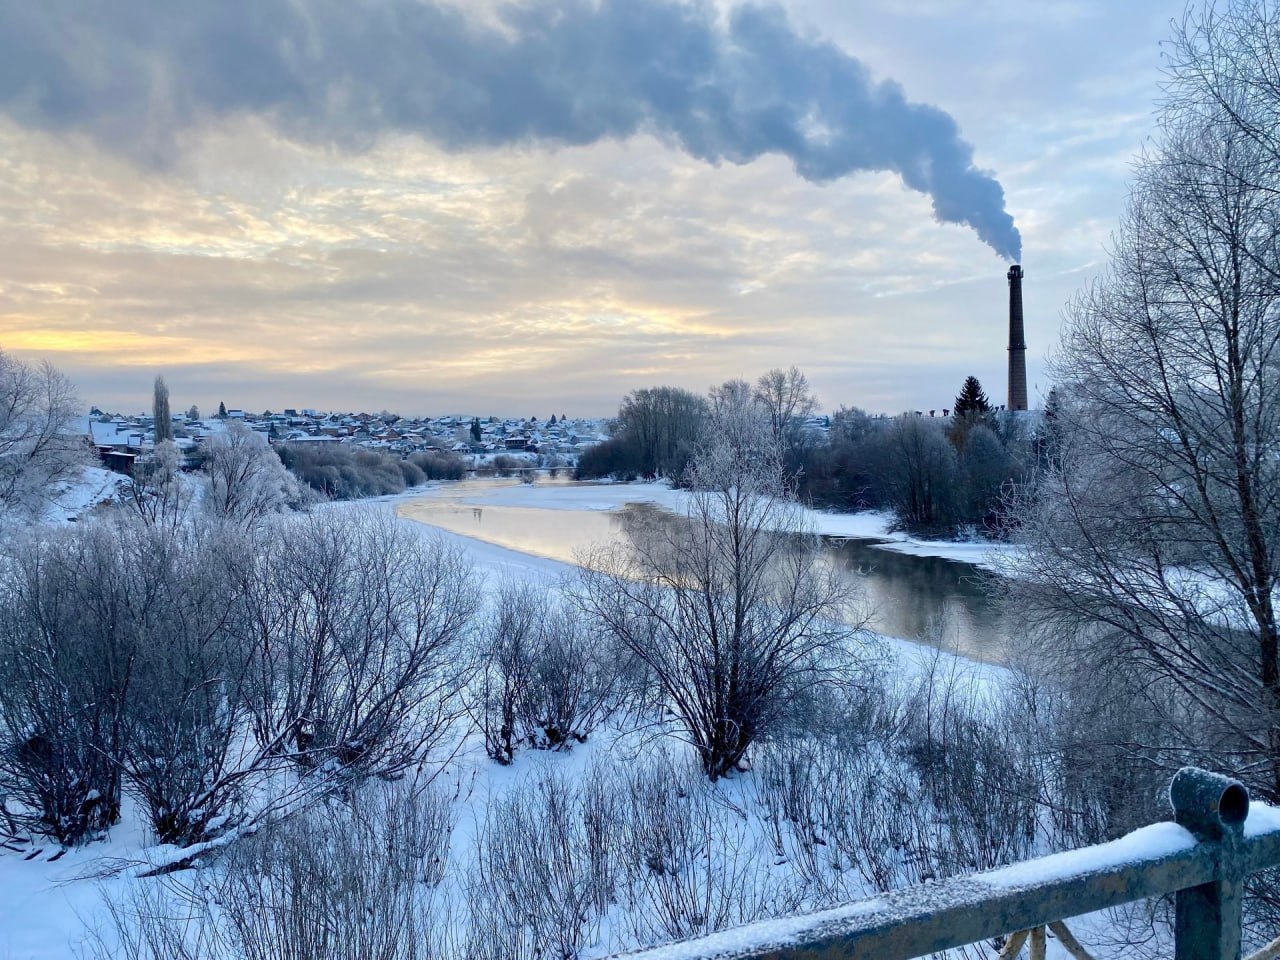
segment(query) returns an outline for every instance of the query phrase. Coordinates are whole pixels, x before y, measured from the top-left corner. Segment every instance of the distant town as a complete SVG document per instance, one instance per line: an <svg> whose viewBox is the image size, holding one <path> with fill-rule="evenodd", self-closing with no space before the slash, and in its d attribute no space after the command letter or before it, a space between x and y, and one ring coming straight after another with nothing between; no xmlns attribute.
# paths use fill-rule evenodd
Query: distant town
<svg viewBox="0 0 1280 960"><path fill-rule="evenodd" d="M269 443L310 444L347 444L407 457L417 453L446 452L468 459L476 467L499 455L514 457L535 466L574 466L580 453L609 438L607 419L575 419L553 414L544 420L537 417L500 419L494 416L448 415L437 417L403 417L388 413L343 413L287 408L278 413L267 411L257 414L238 409L225 409L214 415L201 417L196 409L171 415L174 444L190 459L198 459L201 442L233 421L241 422ZM88 414L86 434L106 467L129 473L134 458L155 448L155 418L144 414L129 416L105 412L95 407Z"/></svg>

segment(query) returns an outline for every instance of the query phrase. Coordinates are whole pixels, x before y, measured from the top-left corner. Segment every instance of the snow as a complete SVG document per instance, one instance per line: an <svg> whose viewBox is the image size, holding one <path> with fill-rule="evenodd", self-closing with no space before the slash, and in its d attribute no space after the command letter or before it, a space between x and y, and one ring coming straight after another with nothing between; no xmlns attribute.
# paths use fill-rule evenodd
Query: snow
<svg viewBox="0 0 1280 960"><path fill-rule="evenodd" d="M1258 837L1270 833L1280 832L1280 807L1271 806L1257 801L1250 801L1248 815L1243 826L1243 831L1246 838Z"/></svg>
<svg viewBox="0 0 1280 960"><path fill-rule="evenodd" d="M47 843L41 855L27 862L22 854L0 849L0 956L9 960L63 960L77 955L84 924L101 915L101 890L124 891L142 873L190 854L170 847L150 846L140 814L127 800L124 819L105 839L65 853L55 863L47 860L61 848ZM662 484L514 484L473 483L441 483L370 501L323 504L317 511L394 510L409 501L426 497L474 505L562 511L565 524L572 523L572 512L612 512L634 502L683 513L691 495ZM488 762L473 740L454 758L453 780L466 787L453 838L454 850L463 851L473 844L486 801L516 787L547 764L571 779L599 757L639 749L621 733L605 730L567 755L520 754L512 767L500 767ZM1189 832L1171 823L1159 823L1110 843L1002 868L971 878L995 889L1011 889L1145 859L1183 852L1195 843ZM812 914L766 921L712 935L693 944L678 944L645 953L655 960L684 960L714 951L741 950L763 938L775 943L793 941L817 925L859 919L885 907L884 899L872 898ZM879 547L919 556L939 556L987 565L993 545L920 542L889 531L890 517L884 513L836 514L809 510L805 515L816 531L827 536L887 540ZM526 578L550 584L572 573L573 565L419 524L422 533L460 546L484 575ZM91 467L80 481L61 492L59 522L66 522L111 495L119 476ZM899 640L885 643L904 674L921 669L928 657L946 657L950 669L983 684L1000 671ZM1280 830L1280 809L1254 802L1244 829L1248 838Z"/></svg>
<svg viewBox="0 0 1280 960"><path fill-rule="evenodd" d="M97 466L89 466L84 468L80 476L74 480L62 483L49 493L49 498L42 516L45 523L61 524L76 521L99 504L113 500L122 485L127 481L122 475Z"/></svg>
<svg viewBox="0 0 1280 960"><path fill-rule="evenodd" d="M1196 846L1197 840L1187 829L1172 822L1161 822L1141 828L1111 842L1065 852L1015 864L977 875L974 879L997 889L1016 889L1107 870L1133 863L1152 860L1187 852Z"/></svg>
<svg viewBox="0 0 1280 960"><path fill-rule="evenodd" d="M85 935L85 928L100 911L103 885L112 886L128 881L112 876L120 863L136 862L147 841L140 826L142 818L128 797L123 804L122 820L104 839L65 852L54 862L49 859L63 850L55 843L38 839L32 847L17 853L0 847L0 956L8 960L66 960L83 955L78 947ZM41 850L38 856L25 860L31 849Z"/></svg>
<svg viewBox="0 0 1280 960"><path fill-rule="evenodd" d="M710 955L750 950L764 943L774 946L796 943L819 926L838 923L873 914L885 908L884 900L873 898L805 915L757 922L709 935L693 941L672 944L643 951L643 960L700 960Z"/></svg>

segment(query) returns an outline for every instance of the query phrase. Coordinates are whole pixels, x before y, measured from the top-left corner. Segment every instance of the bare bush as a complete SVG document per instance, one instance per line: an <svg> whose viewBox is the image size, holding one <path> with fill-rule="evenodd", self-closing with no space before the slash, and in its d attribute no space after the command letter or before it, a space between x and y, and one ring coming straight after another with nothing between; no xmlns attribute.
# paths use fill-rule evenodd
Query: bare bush
<svg viewBox="0 0 1280 960"><path fill-rule="evenodd" d="M1007 721L1005 704L955 660L940 654L928 664L915 692L904 704L900 756L907 760L921 800L926 801L937 816L915 834L920 845L919 854L928 872L922 879L983 870L1031 855L1037 836L1041 784L1034 764L1011 735L1014 726Z"/></svg>
<svg viewBox="0 0 1280 960"><path fill-rule="evenodd" d="M251 660L249 648L227 628L238 606L245 545L233 529L197 527L159 528L126 516L119 522L101 521L23 544L6 572L2 588L11 601L0 631L0 715L7 732L0 770L9 791L37 814L36 826L69 843L112 824L118 813L121 787L137 797L160 841L187 845L202 840L234 823L244 780L253 770L238 749L245 719L244 689Z"/></svg>
<svg viewBox="0 0 1280 960"><path fill-rule="evenodd" d="M714 432L721 442L701 453L688 477L695 490L686 524L661 528L627 548L593 557L582 574L580 603L652 673L711 780L735 770L752 742L785 724L808 688L832 680L849 660L856 620L846 589L822 562L816 541L805 531L799 511L789 497L778 453L751 407L750 388L744 383L738 393L746 406L718 414Z"/></svg>
<svg viewBox="0 0 1280 960"><path fill-rule="evenodd" d="M240 748L248 715L246 698L253 656L252 647L227 627L238 611L247 543L236 531L217 527L212 529L186 528L173 533L147 531L136 538L141 551L125 560L137 564L154 588L139 637L130 705L124 717L126 789L140 801L160 842L186 846L208 840L237 825L242 816L245 793L269 764Z"/></svg>
<svg viewBox="0 0 1280 960"><path fill-rule="evenodd" d="M540 637L532 677L520 709L532 746L555 750L586 741L595 728L612 714L619 705L621 682L628 668L626 650L620 650L610 634L597 632L586 623L578 610L558 598L550 601L541 622Z"/></svg>
<svg viewBox="0 0 1280 960"><path fill-rule="evenodd" d="M477 842L477 857L468 892L471 917L467 954L474 957L495 960L548 957L571 958L598 938L601 919L613 897L616 871L617 801L592 773L587 776L588 789L571 783L553 769L544 766L528 783L489 806Z"/></svg>
<svg viewBox="0 0 1280 960"><path fill-rule="evenodd" d="M465 475L466 463L457 455L440 451L414 453L405 458L388 451L354 446L349 444L296 442L279 445L276 449L286 467L313 490L327 498L345 500L398 493L431 480L457 480Z"/></svg>
<svg viewBox="0 0 1280 960"><path fill-rule="evenodd" d="M756 794L773 852L789 862L817 906L856 897L866 886L886 890L986 868L1034 855L1048 838L1039 829L1049 798L1051 769L1039 761L1034 722L1026 723L1022 685L992 691L941 656L924 666L921 675L883 698L874 714L866 715L861 704L845 723L833 723L830 732L767 745L757 766Z"/></svg>
<svg viewBox="0 0 1280 960"><path fill-rule="evenodd" d="M471 714L483 733L487 755L501 763L509 764L521 743L540 749L560 750L585 741L594 729L618 707L627 660L608 635L602 638L592 632L579 611L540 584L526 581L505 581L496 589L485 626L479 632L475 655L477 680Z"/></svg>
<svg viewBox="0 0 1280 960"><path fill-rule="evenodd" d="M123 564L120 537L129 535L128 528L95 523L77 530L29 538L18 544L3 573L0 602L0 781L5 792L18 803L18 818L64 843L77 843L112 825L119 817L129 698L135 677L140 631L152 588L136 565Z"/></svg>
<svg viewBox="0 0 1280 960"><path fill-rule="evenodd" d="M621 850L628 872L628 924L636 941L643 943L691 938L764 917L795 911L802 901L802 890L783 875L770 875L772 860L760 846L743 809L731 805L717 787L690 769L682 769L663 757L630 770L627 778Z"/></svg>
<svg viewBox="0 0 1280 960"><path fill-rule="evenodd" d="M251 724L259 745L288 756L306 769L326 767L352 774L393 774L421 761L448 733L461 708L459 695L468 678L464 643L478 602L473 570L458 549L409 528L381 510L343 514L327 513L288 520L260 534L257 551L259 564L249 582L244 629L258 647Z"/></svg>
<svg viewBox="0 0 1280 960"><path fill-rule="evenodd" d="M523 735L519 727L522 717L522 704L533 681L543 621L546 615L545 592L534 583L504 580L494 593L484 627L477 633L476 700L471 712L482 732L487 754L499 763L508 764L513 760L516 748Z"/></svg>
<svg viewBox="0 0 1280 960"><path fill-rule="evenodd" d="M135 887L130 896L108 901L110 924L94 938L93 957L151 960L294 960L302 958L421 960L435 956L440 924L435 916L434 892L444 875L453 815L450 797L433 788L417 789L398 784L358 792L345 803L329 802L239 842L216 867Z"/></svg>

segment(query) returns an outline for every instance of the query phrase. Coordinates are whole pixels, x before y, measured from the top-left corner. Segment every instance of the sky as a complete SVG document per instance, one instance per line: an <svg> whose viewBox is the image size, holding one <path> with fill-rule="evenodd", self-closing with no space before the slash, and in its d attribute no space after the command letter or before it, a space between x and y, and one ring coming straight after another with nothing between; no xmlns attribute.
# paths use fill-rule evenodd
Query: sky
<svg viewBox="0 0 1280 960"><path fill-rule="evenodd" d="M1043 398L1065 303L1104 266L1134 160L1154 133L1162 48L1182 0L911 0L788 0L770 5L684 0L333 0L32 2L0 0L0 348L28 360L48 360L73 379L84 402L121 413L148 410L154 376L165 376L174 408L389 410L404 414L611 415L626 391L661 384L694 389L794 364L805 371L825 411L848 405L884 413L947 408L970 373L998 404L1006 399L1007 264L1023 263L1031 406Z"/></svg>

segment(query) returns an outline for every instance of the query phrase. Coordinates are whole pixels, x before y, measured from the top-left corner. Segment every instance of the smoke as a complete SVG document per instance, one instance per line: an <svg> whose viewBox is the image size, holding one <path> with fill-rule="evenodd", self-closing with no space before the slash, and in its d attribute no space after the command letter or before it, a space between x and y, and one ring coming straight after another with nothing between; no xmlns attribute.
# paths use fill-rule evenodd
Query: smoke
<svg viewBox="0 0 1280 960"><path fill-rule="evenodd" d="M913 190L930 195L937 220L969 226L1002 257L1018 260L1021 244L997 179L978 168L952 117L936 107L909 101L899 84L873 80L864 64L829 43L800 35L777 8L739 7L722 20L708 3L673 0L549 0L500 8L501 24L487 25L431 0L252 0L0 0L0 108L22 123L59 130L79 130L138 158L161 164L171 157L180 132L208 117L241 112L264 113L293 136L359 148L387 130L411 131L454 150L525 143L582 144L648 132L707 162L745 164L765 154L782 154L809 181L826 182L860 171L893 171Z"/></svg>

